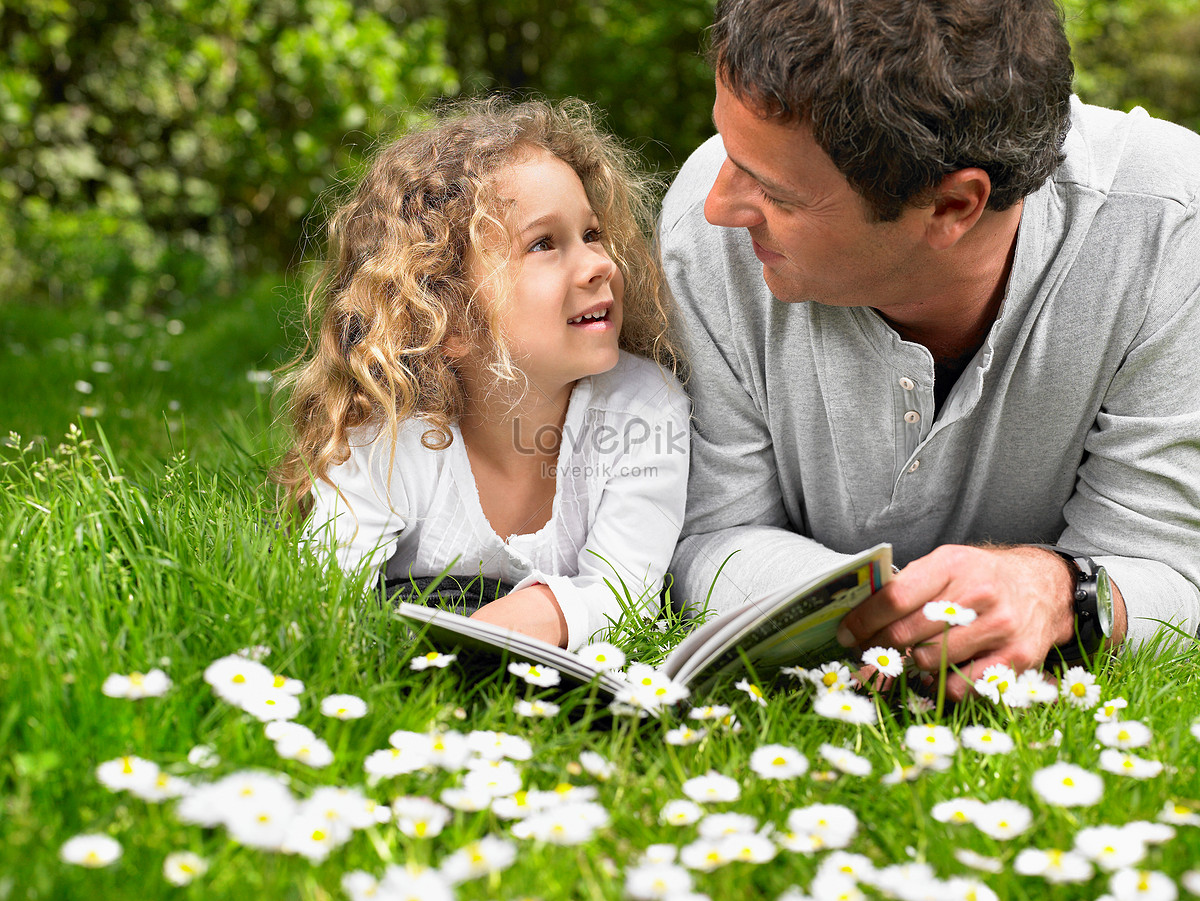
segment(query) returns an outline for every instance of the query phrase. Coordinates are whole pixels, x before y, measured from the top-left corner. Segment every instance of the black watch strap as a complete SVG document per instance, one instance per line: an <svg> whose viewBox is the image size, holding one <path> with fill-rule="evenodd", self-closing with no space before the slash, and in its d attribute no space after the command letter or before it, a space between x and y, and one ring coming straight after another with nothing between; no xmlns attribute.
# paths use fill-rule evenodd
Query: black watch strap
<svg viewBox="0 0 1200 901"><path fill-rule="evenodd" d="M1057 554L1065 560L1071 572L1073 580L1073 604L1075 635L1066 642L1053 647L1047 659L1048 664L1060 660L1068 664L1076 664L1092 658L1102 647L1106 637L1101 624L1098 597L1099 565L1089 556L1051 545L1033 545Z"/></svg>

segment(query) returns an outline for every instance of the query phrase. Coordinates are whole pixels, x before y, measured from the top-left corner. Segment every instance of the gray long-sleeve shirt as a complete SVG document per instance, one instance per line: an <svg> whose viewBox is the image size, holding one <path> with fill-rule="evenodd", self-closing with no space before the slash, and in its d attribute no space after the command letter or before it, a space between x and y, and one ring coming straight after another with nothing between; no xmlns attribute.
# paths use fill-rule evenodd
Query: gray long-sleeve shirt
<svg viewBox="0 0 1200 901"><path fill-rule="evenodd" d="M778 302L768 291L746 230L713 227L703 219L702 204L725 155L718 136L693 153L665 199L662 217L664 266L680 307L694 409L691 471L684 536L673 562L677 599L723 611L825 568L845 555L887 540L901 565L948 543L1053 543L1091 555L1106 567L1125 598L1131 642L1145 641L1165 620L1194 635L1200 622L1200 329L1200 136L1137 112L1128 115L1075 103L1064 165L1024 204L1006 299L988 337L935 416L933 359L924 346L902 340L873 309Z"/></svg>

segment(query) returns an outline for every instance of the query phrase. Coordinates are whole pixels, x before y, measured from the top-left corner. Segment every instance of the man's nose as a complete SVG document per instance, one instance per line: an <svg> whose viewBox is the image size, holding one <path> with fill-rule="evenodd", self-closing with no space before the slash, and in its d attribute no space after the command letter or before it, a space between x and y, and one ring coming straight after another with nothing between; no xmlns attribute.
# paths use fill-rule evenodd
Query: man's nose
<svg viewBox="0 0 1200 901"><path fill-rule="evenodd" d="M704 214L707 221L714 225L733 228L750 228L760 224L764 217L753 193L752 179L736 168L730 160L725 159L704 204Z"/></svg>

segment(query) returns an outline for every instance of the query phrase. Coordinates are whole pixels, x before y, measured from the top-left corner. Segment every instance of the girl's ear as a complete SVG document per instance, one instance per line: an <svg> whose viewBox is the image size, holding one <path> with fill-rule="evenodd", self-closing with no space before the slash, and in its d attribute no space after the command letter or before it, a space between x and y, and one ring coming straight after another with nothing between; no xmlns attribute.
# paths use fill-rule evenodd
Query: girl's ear
<svg viewBox="0 0 1200 901"><path fill-rule="evenodd" d="M442 344L443 352L447 359L453 362L458 362L465 358L470 351L470 341L457 333L452 333L446 337Z"/></svg>

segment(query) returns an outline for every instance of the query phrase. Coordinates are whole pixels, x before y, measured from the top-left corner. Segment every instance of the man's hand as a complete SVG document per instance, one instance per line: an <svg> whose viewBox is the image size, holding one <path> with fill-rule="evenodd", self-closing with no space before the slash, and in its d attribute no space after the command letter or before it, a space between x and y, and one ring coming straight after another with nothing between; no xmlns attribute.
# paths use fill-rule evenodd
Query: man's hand
<svg viewBox="0 0 1200 901"><path fill-rule="evenodd" d="M973 609L978 617L968 626L951 626L946 636L948 662L957 665L966 678L949 672L946 685L949 698L962 699L986 667L1003 662L1018 671L1041 667L1051 647L1074 637L1073 582L1070 568L1058 554L1031 546L992 548L946 545L909 564L891 581L848 614L839 629L839 641L862 648L878 645L910 650L913 661L921 670L936 671L940 665L944 623L927 620L922 611L923 604L935 600ZM1124 604L1114 590L1117 619L1114 630L1115 640L1124 634Z"/></svg>
<svg viewBox="0 0 1200 901"><path fill-rule="evenodd" d="M523 589L513 592L485 605L473 614L471 618L529 635L559 647L565 647L567 639L567 626L559 605L552 591L544 584L535 584Z"/></svg>

